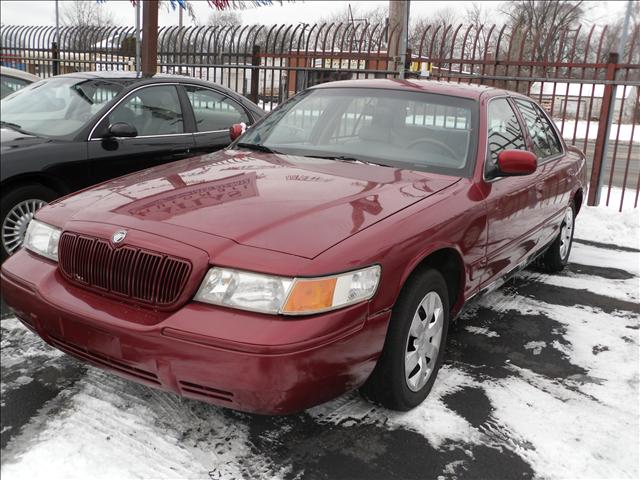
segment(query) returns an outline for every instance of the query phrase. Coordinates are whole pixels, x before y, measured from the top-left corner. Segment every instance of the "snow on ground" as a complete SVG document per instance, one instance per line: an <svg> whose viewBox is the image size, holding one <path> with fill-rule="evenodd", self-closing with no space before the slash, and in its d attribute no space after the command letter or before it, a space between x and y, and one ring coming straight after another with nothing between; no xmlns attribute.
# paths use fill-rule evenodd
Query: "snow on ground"
<svg viewBox="0 0 640 480"><path fill-rule="evenodd" d="M606 206L607 189L603 187L601 195L599 207L588 207L584 201L580 212L576 219L576 224L574 234L575 238L595 242L607 243L636 249L640 249L640 208L633 208L635 191L626 190L624 193L625 197L624 208L622 212L618 211L623 193L621 188L612 187L609 199L609 206Z"/></svg>
<svg viewBox="0 0 640 480"><path fill-rule="evenodd" d="M277 108L278 104L277 102L268 101L258 100L257 104L259 107L267 112L269 112L274 109Z"/></svg>
<svg viewBox="0 0 640 480"><path fill-rule="evenodd" d="M563 124L562 118L553 118L554 122L562 129L562 135L565 139L569 140L573 139L575 133L576 140L588 138L590 140L596 140L599 126L599 122L582 120L577 121L577 126L575 120L565 120ZM610 140L618 140L622 142L627 142L632 141L635 143L640 143L640 129L636 124L635 129L633 124L614 124L611 125L609 136Z"/></svg>
<svg viewBox="0 0 640 480"><path fill-rule="evenodd" d="M419 407L407 413L391 412L366 402L355 391L295 416L263 417L234 412L145 387L85 365L46 346L15 319L2 320L2 477L7 479L56 478L180 478L247 479L347 478L351 479L472 478L639 478L640 259L637 217L605 209L584 209L577 218L576 237L588 243L574 243L570 265L562 274L548 275L529 268L498 290L472 302L450 330L445 362L430 397ZM622 245L627 249L591 243L595 241Z"/></svg>
<svg viewBox="0 0 640 480"><path fill-rule="evenodd" d="M271 468L269 477L256 465L242 466L238 459L249 454L248 427L226 419L224 411L200 402L192 401L126 381L90 366L86 374L62 391L46 405L23 427L18 440L11 442L2 453L2 477L12 479L30 479L47 471L47 478L74 479L178 478L242 478L246 472L252 471L261 478L272 478L278 471L277 465ZM5 356L11 362L22 350L23 338L36 339L15 318L2 321L3 347L2 353L3 386L8 390L21 388L17 380L5 382ZM39 341L39 355L43 358L60 356L58 352Z"/></svg>

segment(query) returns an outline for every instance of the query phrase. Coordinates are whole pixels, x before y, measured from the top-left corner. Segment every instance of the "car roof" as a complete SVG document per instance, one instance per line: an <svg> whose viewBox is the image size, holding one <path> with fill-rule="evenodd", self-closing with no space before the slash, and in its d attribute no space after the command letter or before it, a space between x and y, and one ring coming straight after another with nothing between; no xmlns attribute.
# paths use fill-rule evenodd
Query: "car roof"
<svg viewBox="0 0 640 480"><path fill-rule="evenodd" d="M27 81L34 82L41 80L41 78L28 72L21 70L8 67L0 66L0 75L4 75L20 79Z"/></svg>
<svg viewBox="0 0 640 480"><path fill-rule="evenodd" d="M338 81L316 85L311 89L340 88L365 88L421 91L427 93L441 94L467 98L478 100L483 96L493 96L508 95L521 96L517 93L492 87L481 85L454 83L433 80L401 79L361 79L357 80L352 80Z"/></svg>
<svg viewBox="0 0 640 480"><path fill-rule="evenodd" d="M215 82L208 80L204 80L184 75L157 73L153 75L144 75L140 73L132 71L89 71L85 72L76 72L48 78L68 78L91 79L126 80L133 81L131 88L140 83L171 83L175 82L179 83L198 84L207 87L214 87L223 91L226 95L230 96L252 110L256 114L264 115L265 112L247 98L239 94L230 88Z"/></svg>
<svg viewBox="0 0 640 480"><path fill-rule="evenodd" d="M147 80L172 80L177 81L192 80L201 81L198 79L182 75L175 75L160 73L153 75L144 75L140 73L132 71L89 71L85 72L76 72L56 76L59 77L94 79L100 78L111 79L138 80L142 81Z"/></svg>

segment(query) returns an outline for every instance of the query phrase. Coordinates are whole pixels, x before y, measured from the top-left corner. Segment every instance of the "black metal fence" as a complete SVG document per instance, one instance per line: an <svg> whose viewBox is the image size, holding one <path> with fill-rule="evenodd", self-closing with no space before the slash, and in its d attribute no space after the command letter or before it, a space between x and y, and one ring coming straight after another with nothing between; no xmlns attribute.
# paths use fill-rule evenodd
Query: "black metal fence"
<svg viewBox="0 0 640 480"><path fill-rule="evenodd" d="M405 67L412 75L452 82L483 84L518 91L536 99L551 113L567 142L576 145L586 152L592 166L589 202L594 203L597 182L603 183L606 203L613 203L621 209L628 206L637 207L640 190L640 29L637 25L630 33L624 51L619 55L609 53L619 33L606 26L558 31L550 37L528 29L490 26L428 25L423 30L411 32ZM158 71L192 76L224 85L250 98L267 110L299 91L318 83L340 79L398 77L397 31L388 31L385 25L363 23L285 25L163 27L158 30ZM87 28L62 27L57 41L55 27L3 26L0 35L0 63L46 77L59 73L96 70L135 70L135 30L127 27Z"/></svg>

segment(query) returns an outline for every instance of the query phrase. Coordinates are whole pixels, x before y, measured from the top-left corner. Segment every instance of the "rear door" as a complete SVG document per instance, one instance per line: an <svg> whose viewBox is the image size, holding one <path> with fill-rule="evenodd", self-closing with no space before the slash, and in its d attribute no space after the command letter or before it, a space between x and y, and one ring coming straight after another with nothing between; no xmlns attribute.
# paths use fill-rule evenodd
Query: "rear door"
<svg viewBox="0 0 640 480"><path fill-rule="evenodd" d="M229 134L229 127L237 123L244 123L248 125L252 123L251 118L243 106L230 97L218 91L205 87L193 85L185 85L183 87L193 112L195 123L194 137L196 151L200 153L212 152L224 148L231 142Z"/></svg>
<svg viewBox="0 0 640 480"><path fill-rule="evenodd" d="M555 128L547 116L538 105L531 101L519 98L515 98L514 102L521 114L532 144L533 151L538 158L538 175L536 181L536 194L539 200L539 208L542 216L540 233L542 243L547 243L553 239L560 224L565 208L567 204L571 186L569 182L570 176L567 171L570 167L569 162L565 161L565 157L563 145Z"/></svg>
<svg viewBox="0 0 640 480"><path fill-rule="evenodd" d="M504 150L511 149L528 150L526 138L513 106L506 97L491 99L487 107L487 126L488 150L486 154L484 169L484 178L487 194L486 199L488 220L487 245L487 263L483 283L488 283L497 277L504 275L524 261L537 248L539 233L539 226L543 219L536 189L537 172L531 175L507 177L496 177L497 161L498 154Z"/></svg>
<svg viewBox="0 0 640 480"><path fill-rule="evenodd" d="M185 158L193 154L194 144L193 135L185 125L184 113L185 107L181 102L176 86L172 84L159 84L142 87L133 91L118 104L101 120L92 133L88 147L91 180L95 183L136 171ZM107 136L108 126L117 122L128 123L136 128L138 136L131 138L115 138Z"/></svg>

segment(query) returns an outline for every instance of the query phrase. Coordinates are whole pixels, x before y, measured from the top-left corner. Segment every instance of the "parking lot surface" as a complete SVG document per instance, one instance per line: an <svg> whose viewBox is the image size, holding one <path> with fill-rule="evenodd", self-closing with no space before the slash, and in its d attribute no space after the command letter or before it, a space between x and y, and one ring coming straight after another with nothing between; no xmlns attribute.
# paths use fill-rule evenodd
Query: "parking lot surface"
<svg viewBox="0 0 640 480"><path fill-rule="evenodd" d="M574 244L570 266L560 275L546 275L530 269L520 273L500 289L472 302L450 330L445 364L427 401L408 413L393 413L365 402L356 391L297 415L281 417L254 416L219 408L141 386L75 360L51 348L11 317L2 320L2 474L6 479L37 478L142 478L283 479L544 478L639 478L639 416L638 405L640 252L631 248L585 241Z"/></svg>

